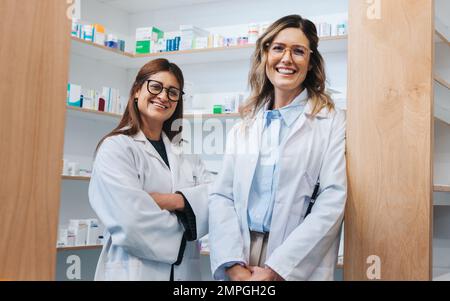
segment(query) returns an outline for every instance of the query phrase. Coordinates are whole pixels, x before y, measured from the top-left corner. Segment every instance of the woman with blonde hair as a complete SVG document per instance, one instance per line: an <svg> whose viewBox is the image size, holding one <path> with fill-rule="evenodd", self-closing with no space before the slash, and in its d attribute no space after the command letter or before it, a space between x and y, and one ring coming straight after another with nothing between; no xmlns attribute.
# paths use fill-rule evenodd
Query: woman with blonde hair
<svg viewBox="0 0 450 301"><path fill-rule="evenodd" d="M230 131L222 170L209 196L209 235L212 271L215 279L246 280L332 280L336 264L347 191L345 151L345 114L335 107L325 88L326 78L323 59L318 49L319 38L314 23L297 15L291 15L282 18L272 24L257 42L249 78L251 89L250 98L241 110L244 119Z"/></svg>

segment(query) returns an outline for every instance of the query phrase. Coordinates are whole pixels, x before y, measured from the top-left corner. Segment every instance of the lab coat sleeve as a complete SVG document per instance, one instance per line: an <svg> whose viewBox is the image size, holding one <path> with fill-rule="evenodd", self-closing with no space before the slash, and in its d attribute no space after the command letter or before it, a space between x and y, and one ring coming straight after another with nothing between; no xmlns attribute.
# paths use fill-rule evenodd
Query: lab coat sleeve
<svg viewBox="0 0 450 301"><path fill-rule="evenodd" d="M233 186L235 167L235 151L234 151L236 127L230 131L227 140L227 145L224 157L222 169L212 187L209 199L209 241L212 275L217 280L229 280L224 270L228 263L235 262L246 263L244 252L244 240L241 231L238 216L235 209L233 190Z"/></svg>
<svg viewBox="0 0 450 301"><path fill-rule="evenodd" d="M113 137L105 140L97 153L95 161L89 189L89 197L91 205L111 236L113 244L121 247L134 256L144 259L172 264L177 261L178 254L184 231L175 214L160 209L156 203L147 192L143 190L139 182L138 173L135 166L135 160L132 152L120 137Z"/></svg>
<svg viewBox="0 0 450 301"><path fill-rule="evenodd" d="M333 121L329 145L324 156L322 168L320 172L321 191L310 214L288 237L283 244L277 247L265 263L286 280L307 280L320 263L332 245L340 234L341 225L343 220L347 195L347 184L345 150L345 113L342 111L337 111Z"/></svg>
<svg viewBox="0 0 450 301"><path fill-rule="evenodd" d="M195 236L198 238L205 236L208 232L208 189L211 182L211 177L204 164L202 160L198 156L194 156L192 162L195 175L197 177L199 185L192 187L179 189L179 190L187 200L193 211L195 215L197 235Z"/></svg>

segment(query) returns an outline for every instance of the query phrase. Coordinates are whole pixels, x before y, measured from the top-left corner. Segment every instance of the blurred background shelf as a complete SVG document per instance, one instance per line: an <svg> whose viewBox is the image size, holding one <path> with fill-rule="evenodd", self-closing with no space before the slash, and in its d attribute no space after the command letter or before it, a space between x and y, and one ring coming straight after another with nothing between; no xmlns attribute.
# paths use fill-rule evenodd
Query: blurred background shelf
<svg viewBox="0 0 450 301"><path fill-rule="evenodd" d="M434 191L437 192L450 192L450 185L435 185L434 187Z"/></svg>
<svg viewBox="0 0 450 301"><path fill-rule="evenodd" d="M156 58L164 58L181 65L189 65L205 63L250 60L256 45L249 44L237 46L184 50L169 52L164 52L148 54L135 54L123 52L74 37L72 37L72 53L82 57L87 57L102 62L128 69L132 69L139 68L149 61ZM320 39L319 50L323 53L343 52L347 51L347 35L339 36L323 37Z"/></svg>
<svg viewBox="0 0 450 301"><path fill-rule="evenodd" d="M88 109L78 108L80 107L67 106L67 109L70 115L76 117L94 119L111 120L117 122L122 118L122 115L94 110ZM238 118L240 117L239 113L214 114L200 113L185 113L184 118L188 119L201 118L205 119L214 118Z"/></svg>
<svg viewBox="0 0 450 301"><path fill-rule="evenodd" d="M90 181L91 177L89 176L73 176L63 175L62 178L64 180L82 181Z"/></svg>
<svg viewBox="0 0 450 301"><path fill-rule="evenodd" d="M62 247L57 247L57 251L72 251L87 250L91 250L102 249L103 245L91 245L87 246L80 246Z"/></svg>
<svg viewBox="0 0 450 301"><path fill-rule="evenodd" d="M450 89L450 85L448 81L441 77L437 75L435 77L435 81L441 85L442 86L448 89Z"/></svg>
<svg viewBox="0 0 450 301"><path fill-rule="evenodd" d="M121 51L107 47L87 41L75 37L71 37L71 50L72 54L82 57L90 58L95 60L99 62L108 63L112 65L124 68L129 68L131 61L134 57L134 55L130 53L121 52Z"/></svg>

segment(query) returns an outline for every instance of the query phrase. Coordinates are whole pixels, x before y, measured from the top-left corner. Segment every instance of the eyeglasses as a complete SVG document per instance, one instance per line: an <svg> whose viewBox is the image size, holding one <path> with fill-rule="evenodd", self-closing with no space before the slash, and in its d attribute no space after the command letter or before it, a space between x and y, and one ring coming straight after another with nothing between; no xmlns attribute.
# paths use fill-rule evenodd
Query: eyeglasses
<svg viewBox="0 0 450 301"><path fill-rule="evenodd" d="M147 89L149 93L156 96L160 94L165 89L169 100L173 102L178 102L185 93L178 89L173 87L165 88L161 82L154 80L147 80Z"/></svg>
<svg viewBox="0 0 450 301"><path fill-rule="evenodd" d="M279 43L276 43L272 44L267 44L267 47L269 47L269 54L274 57L282 57L285 53L286 50L290 50L291 55L292 59L301 61L306 60L313 51L308 48L304 46L299 45L291 47L286 47L286 45Z"/></svg>

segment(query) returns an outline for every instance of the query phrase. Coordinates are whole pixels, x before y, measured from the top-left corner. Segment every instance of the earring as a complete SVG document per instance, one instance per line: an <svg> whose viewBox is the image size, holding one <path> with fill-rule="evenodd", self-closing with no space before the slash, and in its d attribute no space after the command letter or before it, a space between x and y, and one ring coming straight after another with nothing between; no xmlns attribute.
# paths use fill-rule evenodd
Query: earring
<svg viewBox="0 0 450 301"><path fill-rule="evenodd" d="M138 103L138 98L134 98L134 102L137 103Z"/></svg>

